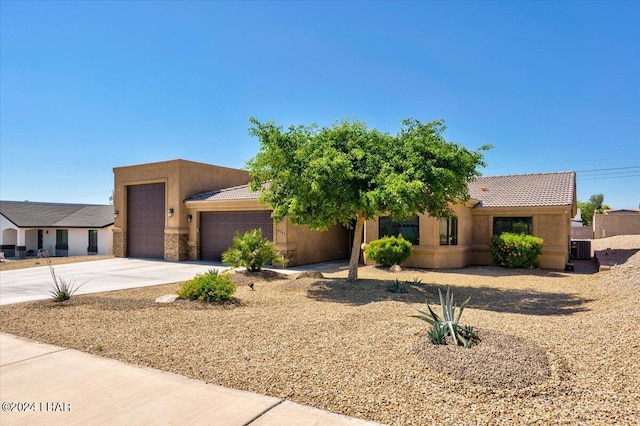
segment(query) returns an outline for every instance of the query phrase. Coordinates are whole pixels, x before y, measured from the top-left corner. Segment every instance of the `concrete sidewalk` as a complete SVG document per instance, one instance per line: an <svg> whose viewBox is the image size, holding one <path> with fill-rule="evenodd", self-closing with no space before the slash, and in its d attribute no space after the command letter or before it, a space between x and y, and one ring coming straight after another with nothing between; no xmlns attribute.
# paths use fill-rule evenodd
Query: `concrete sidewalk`
<svg viewBox="0 0 640 426"><path fill-rule="evenodd" d="M98 424L103 425L176 425L180 424L209 425L370 425L376 424L327 412L288 401L249 392L229 389L178 375L149 368L140 367L74 350L41 343L0 332L0 398L2 405L0 422L3 426L16 425Z"/></svg>

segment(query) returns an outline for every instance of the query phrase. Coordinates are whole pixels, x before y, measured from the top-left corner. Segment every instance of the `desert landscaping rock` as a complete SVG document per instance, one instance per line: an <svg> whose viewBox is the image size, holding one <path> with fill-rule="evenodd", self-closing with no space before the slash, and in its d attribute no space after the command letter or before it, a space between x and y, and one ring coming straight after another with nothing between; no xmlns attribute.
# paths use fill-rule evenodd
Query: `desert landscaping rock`
<svg viewBox="0 0 640 426"><path fill-rule="evenodd" d="M155 302L158 303L172 303L176 301L176 300L180 298L175 294L170 294L162 296L156 298Z"/></svg>
<svg viewBox="0 0 640 426"><path fill-rule="evenodd" d="M75 297L62 304L49 301L0 306L1 331L171 372L232 388L247 390L346 415L387 424L639 424L640 418L640 253L636 250L625 262L607 272L591 273L596 268L576 262L576 272L504 269L492 267L471 267L460 270L431 271L406 268L398 273L369 266L360 268L358 283L347 283L345 270L324 274L325 278L278 279L237 274L233 278L254 281L256 290L238 284L237 302L221 305L181 300L171 304L155 304L155 298L177 291L181 283ZM425 308L426 299L436 309L437 289L451 286L458 304L472 296L461 322L477 329L483 342L470 349L452 346L435 346L427 343L427 324L410 316ZM409 285L407 294L386 292L387 285L395 279L412 282L417 276L423 284Z"/></svg>
<svg viewBox="0 0 640 426"><path fill-rule="evenodd" d="M308 278L322 279L324 277L322 273L318 271L305 271L300 273L295 276L295 279Z"/></svg>

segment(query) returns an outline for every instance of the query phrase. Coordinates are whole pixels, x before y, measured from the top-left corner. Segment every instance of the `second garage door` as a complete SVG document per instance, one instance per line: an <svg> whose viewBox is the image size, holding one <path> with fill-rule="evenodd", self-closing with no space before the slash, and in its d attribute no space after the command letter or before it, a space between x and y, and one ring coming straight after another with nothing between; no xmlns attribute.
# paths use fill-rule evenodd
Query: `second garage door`
<svg viewBox="0 0 640 426"><path fill-rule="evenodd" d="M236 232L242 233L254 229L261 229L263 237L273 241L273 220L271 217L271 211L236 211L234 212L202 212L200 215L200 237L201 259L206 260L221 260L222 253L233 245L233 238Z"/></svg>

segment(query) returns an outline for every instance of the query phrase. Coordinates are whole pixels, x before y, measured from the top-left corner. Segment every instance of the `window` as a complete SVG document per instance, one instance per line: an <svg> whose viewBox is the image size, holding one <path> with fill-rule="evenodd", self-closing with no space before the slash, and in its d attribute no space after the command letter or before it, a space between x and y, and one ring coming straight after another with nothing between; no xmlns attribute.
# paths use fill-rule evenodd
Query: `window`
<svg viewBox="0 0 640 426"><path fill-rule="evenodd" d="M457 217L453 216L454 217L443 217L439 219L440 237L440 245L457 245L457 240L458 224Z"/></svg>
<svg viewBox="0 0 640 426"><path fill-rule="evenodd" d="M91 252L97 252L98 240L98 231L96 230L89 230L88 233L88 251Z"/></svg>
<svg viewBox="0 0 640 426"><path fill-rule="evenodd" d="M505 232L520 234L525 234L532 235L532 217L495 217L493 221L493 235L499 235Z"/></svg>
<svg viewBox="0 0 640 426"><path fill-rule="evenodd" d="M56 230L56 245L68 245L68 230L66 229L60 229Z"/></svg>
<svg viewBox="0 0 640 426"><path fill-rule="evenodd" d="M56 249L67 250L68 250L68 230L66 229L59 229L57 230L56 231Z"/></svg>
<svg viewBox="0 0 640 426"><path fill-rule="evenodd" d="M414 245L419 245L419 220L417 217L412 219L394 222L389 216L381 216L379 219L379 237L381 238L387 236L395 236L402 235L405 239L409 241Z"/></svg>

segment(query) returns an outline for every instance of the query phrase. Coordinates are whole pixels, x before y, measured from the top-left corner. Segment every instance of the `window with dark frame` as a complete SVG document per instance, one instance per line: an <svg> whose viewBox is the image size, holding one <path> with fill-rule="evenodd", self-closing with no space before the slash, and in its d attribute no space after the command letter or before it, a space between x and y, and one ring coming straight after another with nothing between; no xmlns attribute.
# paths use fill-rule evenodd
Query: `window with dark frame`
<svg viewBox="0 0 640 426"><path fill-rule="evenodd" d="M56 249L63 250L68 250L68 230L66 229L59 229L57 230L56 231Z"/></svg>
<svg viewBox="0 0 640 426"><path fill-rule="evenodd" d="M458 222L457 217L453 216L451 217L443 217L439 219L440 237L440 245L457 245L458 239Z"/></svg>
<svg viewBox="0 0 640 426"><path fill-rule="evenodd" d="M505 232L519 234L532 235L532 217L494 217L493 222L493 235L499 235Z"/></svg>
<svg viewBox="0 0 640 426"><path fill-rule="evenodd" d="M56 245L68 245L68 230L66 229L60 229L56 230Z"/></svg>
<svg viewBox="0 0 640 426"><path fill-rule="evenodd" d="M89 230L88 233L88 251L91 252L97 252L98 242L98 231L96 230Z"/></svg>
<svg viewBox="0 0 640 426"><path fill-rule="evenodd" d="M419 218L417 217L411 219L399 221L394 221L388 216L381 216L379 219L379 239L388 236L397 236L402 235L405 240L409 241L414 245L419 245Z"/></svg>

